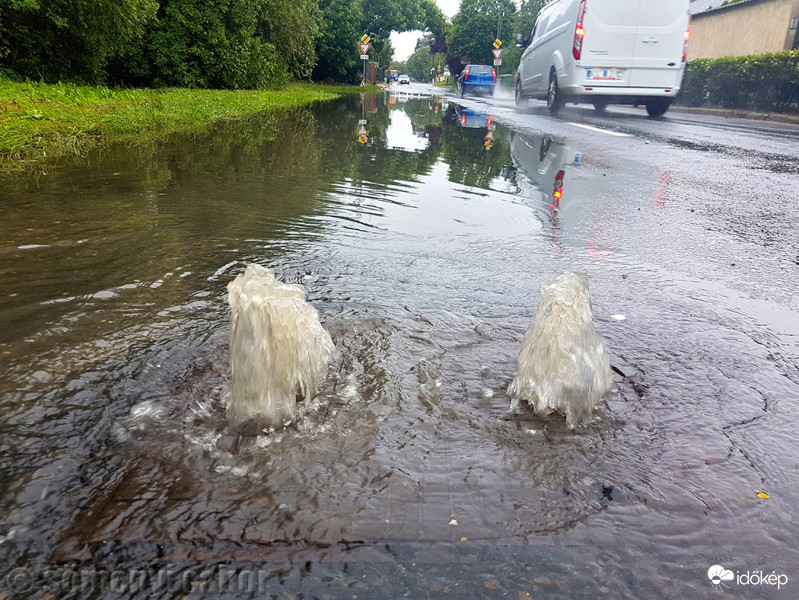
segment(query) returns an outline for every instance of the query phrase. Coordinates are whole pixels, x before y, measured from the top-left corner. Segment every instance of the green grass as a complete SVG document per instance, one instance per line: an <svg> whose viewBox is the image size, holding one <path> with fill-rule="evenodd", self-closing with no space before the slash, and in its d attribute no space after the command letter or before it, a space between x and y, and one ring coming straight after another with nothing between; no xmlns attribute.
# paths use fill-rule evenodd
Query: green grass
<svg viewBox="0 0 799 600"><path fill-rule="evenodd" d="M328 86L305 83L293 84L280 91L234 91L175 89L115 89L64 84L20 83L0 77L0 170L14 170L32 162L72 154L79 154L99 144L111 141L149 142L154 138L180 132L206 132L219 122L245 118L264 113L273 113L332 99L346 93L377 92L377 85L363 89L356 86Z"/></svg>

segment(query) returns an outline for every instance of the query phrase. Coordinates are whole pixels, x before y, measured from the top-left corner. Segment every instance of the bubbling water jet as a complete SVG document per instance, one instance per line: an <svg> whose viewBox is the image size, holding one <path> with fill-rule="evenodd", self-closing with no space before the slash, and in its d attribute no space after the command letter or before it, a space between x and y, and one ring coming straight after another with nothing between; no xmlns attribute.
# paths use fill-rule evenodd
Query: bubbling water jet
<svg viewBox="0 0 799 600"><path fill-rule="evenodd" d="M228 284L228 300L231 310L230 356L233 385L227 409L227 419L232 429L245 435L256 435L265 428L282 426L295 416L297 396L310 399L316 395L326 376L328 363L334 351L334 345L327 331L322 327L317 310L305 300L305 288L301 285L283 284L276 279L272 270L255 264L249 264L245 271Z"/></svg>
<svg viewBox="0 0 799 600"><path fill-rule="evenodd" d="M554 411L565 413L569 429L581 425L588 419L596 403L610 386L612 375L608 358L604 351L603 342L593 326L587 274L567 272L555 278L545 280L542 285L541 297L534 317L523 338L518 360L518 372L508 388L508 393L514 398L512 408L516 407L520 399L526 400L540 413L545 414Z"/></svg>

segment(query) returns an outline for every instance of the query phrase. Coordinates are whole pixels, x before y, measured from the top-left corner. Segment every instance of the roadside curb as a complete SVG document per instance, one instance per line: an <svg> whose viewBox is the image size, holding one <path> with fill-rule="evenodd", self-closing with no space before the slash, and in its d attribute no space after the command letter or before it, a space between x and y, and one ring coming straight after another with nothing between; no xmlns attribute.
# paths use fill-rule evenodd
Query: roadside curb
<svg viewBox="0 0 799 600"><path fill-rule="evenodd" d="M764 113L751 111L694 107L686 107L673 104L670 108L670 112L679 112L689 114L695 114L713 116L729 119L732 118L791 124L795 125L799 125L799 115L795 115L778 113Z"/></svg>

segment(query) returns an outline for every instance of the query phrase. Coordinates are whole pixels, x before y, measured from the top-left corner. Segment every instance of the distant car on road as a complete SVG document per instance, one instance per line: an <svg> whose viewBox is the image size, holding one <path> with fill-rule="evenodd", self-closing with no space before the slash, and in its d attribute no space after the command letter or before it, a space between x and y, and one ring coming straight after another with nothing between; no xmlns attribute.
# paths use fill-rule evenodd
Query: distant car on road
<svg viewBox="0 0 799 600"><path fill-rule="evenodd" d="M398 78L398 83L400 84L404 84L409 85L410 83L410 77L406 74L401 74Z"/></svg>
<svg viewBox="0 0 799 600"><path fill-rule="evenodd" d="M474 93L493 93L496 83L496 72L493 67L485 65L476 65L470 64L465 67L461 73L457 81L457 89L461 96L465 96L467 91Z"/></svg>

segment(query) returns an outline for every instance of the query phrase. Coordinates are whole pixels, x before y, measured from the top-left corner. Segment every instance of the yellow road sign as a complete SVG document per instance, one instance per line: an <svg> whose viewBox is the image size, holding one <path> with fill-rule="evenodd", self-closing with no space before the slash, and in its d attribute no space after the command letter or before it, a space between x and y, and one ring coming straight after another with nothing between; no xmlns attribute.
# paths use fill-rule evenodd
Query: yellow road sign
<svg viewBox="0 0 799 600"><path fill-rule="evenodd" d="M486 150L490 150L492 146L492 142L490 141L486 141L484 145Z"/></svg>
<svg viewBox="0 0 799 600"><path fill-rule="evenodd" d="M494 47L498 49L501 47L502 43L499 39L496 39L494 43L493 42Z"/></svg>
<svg viewBox="0 0 799 600"><path fill-rule="evenodd" d="M370 43L371 39L367 34L364 34L361 39L364 44Z"/></svg>
<svg viewBox="0 0 799 600"><path fill-rule="evenodd" d="M366 143L368 138L367 137L366 135L361 135L359 138L359 142L362 144Z"/></svg>

